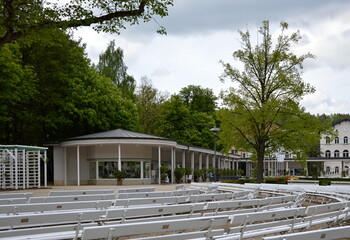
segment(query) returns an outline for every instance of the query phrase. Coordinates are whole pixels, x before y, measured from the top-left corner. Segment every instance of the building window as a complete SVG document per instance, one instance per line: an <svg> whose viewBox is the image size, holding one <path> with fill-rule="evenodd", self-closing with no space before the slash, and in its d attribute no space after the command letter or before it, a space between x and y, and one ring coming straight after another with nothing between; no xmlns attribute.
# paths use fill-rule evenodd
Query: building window
<svg viewBox="0 0 350 240"><path fill-rule="evenodd" d="M127 178L141 178L141 172L143 167L143 178L150 178L151 176L151 163L150 161L146 161L140 160L142 161L135 160L137 161L129 160L122 160L121 165L121 169L125 171L126 177ZM115 161L98 161L98 177L104 179L108 178L106 179L115 178L113 172L118 169L118 162L117 160ZM97 170L92 170L89 172L95 171ZM90 168L94 167L92 166L90 165Z"/></svg>
<svg viewBox="0 0 350 240"><path fill-rule="evenodd" d="M344 150L343 153L343 157L349 157L349 151L348 150Z"/></svg>
<svg viewBox="0 0 350 240"><path fill-rule="evenodd" d="M331 156L331 153L328 149L325 153L325 157L328 158L332 157Z"/></svg>
<svg viewBox="0 0 350 240"><path fill-rule="evenodd" d="M330 167L328 165L326 168L326 174L330 174Z"/></svg>
<svg viewBox="0 0 350 240"><path fill-rule="evenodd" d="M286 152L285 154L285 158L290 158L290 156L289 152Z"/></svg>
<svg viewBox="0 0 350 240"><path fill-rule="evenodd" d="M324 138L326 139L326 144L330 144L330 138L328 137Z"/></svg>
<svg viewBox="0 0 350 240"><path fill-rule="evenodd" d="M334 153L334 157L339 157L339 150L335 150Z"/></svg>
<svg viewBox="0 0 350 240"><path fill-rule="evenodd" d="M335 167L335 174L339 174L339 167Z"/></svg>
<svg viewBox="0 0 350 240"><path fill-rule="evenodd" d="M346 135L344 138L344 144L348 144L348 137Z"/></svg>
<svg viewBox="0 0 350 240"><path fill-rule="evenodd" d="M335 143L338 144L339 144L339 137L335 137Z"/></svg>

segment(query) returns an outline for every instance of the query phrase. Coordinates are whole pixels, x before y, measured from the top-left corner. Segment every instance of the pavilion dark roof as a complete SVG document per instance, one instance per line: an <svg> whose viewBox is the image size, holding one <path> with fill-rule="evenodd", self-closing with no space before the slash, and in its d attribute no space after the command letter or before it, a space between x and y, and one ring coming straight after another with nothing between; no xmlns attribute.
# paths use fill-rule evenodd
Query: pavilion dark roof
<svg viewBox="0 0 350 240"><path fill-rule="evenodd" d="M102 132L91 134L80 136L65 139L65 141L70 140L79 140L98 139L150 139L167 140L171 140L171 139L155 136L131 131L122 129L116 129L114 130L113 130Z"/></svg>

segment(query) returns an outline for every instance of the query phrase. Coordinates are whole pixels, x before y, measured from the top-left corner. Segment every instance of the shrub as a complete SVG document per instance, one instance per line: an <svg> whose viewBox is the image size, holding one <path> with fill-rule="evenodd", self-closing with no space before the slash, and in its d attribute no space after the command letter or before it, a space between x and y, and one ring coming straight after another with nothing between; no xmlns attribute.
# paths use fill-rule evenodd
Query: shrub
<svg viewBox="0 0 350 240"><path fill-rule="evenodd" d="M176 168L174 171L175 178L177 182L180 182L183 177L184 177L185 173L185 168Z"/></svg>

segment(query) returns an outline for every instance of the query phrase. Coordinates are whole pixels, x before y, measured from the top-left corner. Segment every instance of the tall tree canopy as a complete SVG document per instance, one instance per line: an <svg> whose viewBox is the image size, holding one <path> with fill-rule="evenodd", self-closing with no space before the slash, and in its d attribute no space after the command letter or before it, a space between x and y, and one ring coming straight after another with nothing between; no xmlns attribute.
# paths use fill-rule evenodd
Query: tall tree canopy
<svg viewBox="0 0 350 240"><path fill-rule="evenodd" d="M127 67L124 62L124 54L122 48L116 48L114 39L109 44L105 52L101 53L99 56L99 61L96 68L100 75L110 78L120 89L125 96L131 98L129 99L134 99L135 83L135 79L131 76L127 74Z"/></svg>
<svg viewBox="0 0 350 240"><path fill-rule="evenodd" d="M217 98L214 94L212 89L206 88L201 88L200 86L190 85L189 86L182 88L179 94L184 103L192 110L190 111L196 111L200 112L209 113L211 114L215 112L216 108L216 102Z"/></svg>
<svg viewBox="0 0 350 240"><path fill-rule="evenodd" d="M126 24L134 25L139 23L140 20L146 22L150 21L154 15L163 17L168 15L168 7L173 5L173 0L119 0L111 1L89 0L70 0L64 4L47 0L0 0L0 45L11 42L29 35L34 35L39 36L43 29L61 29L74 28L93 25L95 30L100 31L119 33L120 29L125 28ZM158 32L165 33L165 29L161 26Z"/></svg>
<svg viewBox="0 0 350 240"><path fill-rule="evenodd" d="M139 111L140 131L145 133L154 135L159 127L159 123L161 114L160 112L160 108L163 102L167 100L168 94L160 91L152 85L151 80L146 77L142 77L140 85L138 87L136 95L137 104Z"/></svg>
<svg viewBox="0 0 350 240"><path fill-rule="evenodd" d="M158 135L176 140L183 143L199 146L210 148L213 146L213 136L210 130L215 124L215 114L216 98L211 89L204 89L198 86L191 85L182 89L179 94L175 94L167 101L162 104L160 110L160 114L159 125L157 129Z"/></svg>
<svg viewBox="0 0 350 240"><path fill-rule="evenodd" d="M237 149L253 153L257 160L257 179L260 184L263 180L263 165L264 157L271 153L275 152L280 148L293 153L300 159L304 158L306 153L320 140L320 131L327 130L330 126L321 125L317 118L310 116L299 104L300 100L306 95L314 92L314 88L302 80L301 75L304 60L313 57L310 53L298 56L291 51L291 46L298 43L301 37L298 31L288 35L284 32L288 27L287 23L281 23L281 32L274 45L268 21L264 21L258 32L261 39L256 46L252 45L249 31L244 32L240 31L242 46L242 50L238 50L233 53L233 57L244 64L244 70L241 71L227 63L223 63L224 69L222 80L230 79L237 86L222 94L226 107L219 111L218 117L221 122L221 128L220 137L228 149L233 146Z"/></svg>
<svg viewBox="0 0 350 240"><path fill-rule="evenodd" d="M0 119L0 142L8 144L41 144L45 141L64 138L121 127L132 130L138 130L138 114L136 105L129 99L124 97L118 87L108 78L99 75L91 65L85 54L84 49L79 42L71 40L69 36L61 31L56 33L56 39L48 44L38 41L21 46L17 43L6 44L0 48L0 106L2 113Z"/></svg>

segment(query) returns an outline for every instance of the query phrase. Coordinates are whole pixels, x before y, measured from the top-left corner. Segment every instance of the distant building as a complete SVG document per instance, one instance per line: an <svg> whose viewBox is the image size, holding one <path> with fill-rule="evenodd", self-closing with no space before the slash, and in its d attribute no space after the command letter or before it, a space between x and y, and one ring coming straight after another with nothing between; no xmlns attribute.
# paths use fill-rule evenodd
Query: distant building
<svg viewBox="0 0 350 240"><path fill-rule="evenodd" d="M341 177L342 171L345 171L346 175L349 175L350 159L349 155L350 147L350 119L343 119L333 124L334 129L339 135L333 139L328 136L323 136L320 142L321 157L323 158L324 166L324 171L326 176L333 177Z"/></svg>

